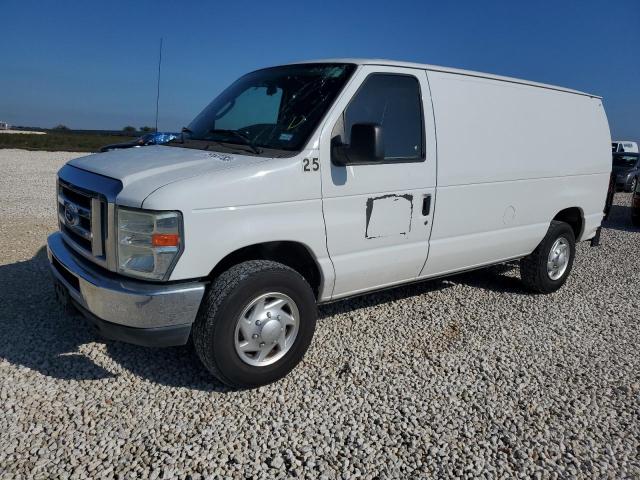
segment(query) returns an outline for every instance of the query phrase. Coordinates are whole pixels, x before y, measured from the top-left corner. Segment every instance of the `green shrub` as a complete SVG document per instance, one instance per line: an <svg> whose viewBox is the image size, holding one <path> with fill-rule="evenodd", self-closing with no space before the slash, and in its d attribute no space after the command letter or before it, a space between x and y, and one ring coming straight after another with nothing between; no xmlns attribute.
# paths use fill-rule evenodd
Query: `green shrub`
<svg viewBox="0 0 640 480"><path fill-rule="evenodd" d="M0 133L0 149L5 149L9 148L31 150L56 151L85 152L96 152L104 145L131 141L132 137L124 135L96 134L77 133L55 130L57 131L50 131L43 135L33 134L16 134Z"/></svg>

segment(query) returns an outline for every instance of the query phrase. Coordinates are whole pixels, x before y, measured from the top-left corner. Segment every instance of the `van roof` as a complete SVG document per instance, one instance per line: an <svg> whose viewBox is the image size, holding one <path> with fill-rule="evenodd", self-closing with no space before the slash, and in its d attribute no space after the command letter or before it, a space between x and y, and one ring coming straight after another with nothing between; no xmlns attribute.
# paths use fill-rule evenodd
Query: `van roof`
<svg viewBox="0 0 640 480"><path fill-rule="evenodd" d="M349 58L332 58L297 62L291 62L295 64L304 63L350 63L360 65L394 66L451 73L475 77L493 79L513 83L527 85L559 91L587 96L595 98L601 98L603 97L588 93L558 86L515 78L461 69L433 65L383 59Z"/></svg>

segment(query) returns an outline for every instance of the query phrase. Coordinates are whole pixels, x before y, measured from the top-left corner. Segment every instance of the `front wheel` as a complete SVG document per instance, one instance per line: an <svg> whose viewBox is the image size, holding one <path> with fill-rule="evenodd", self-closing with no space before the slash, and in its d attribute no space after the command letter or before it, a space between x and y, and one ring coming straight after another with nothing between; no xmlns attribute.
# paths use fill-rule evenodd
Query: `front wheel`
<svg viewBox="0 0 640 480"><path fill-rule="evenodd" d="M630 190L628 191L632 192L632 193L636 191L636 186L637 188L638 181L637 177L634 177L631 182L630 186Z"/></svg>
<svg viewBox="0 0 640 480"><path fill-rule="evenodd" d="M559 221L552 221L548 231L543 240L531 254L520 261L521 280L528 289L537 293L551 293L559 289L565 282L571 270L575 254L575 236L573 230L567 223Z"/></svg>
<svg viewBox="0 0 640 480"><path fill-rule="evenodd" d="M193 327L192 336L196 352L207 369L223 383L236 388L254 387L270 383L283 377L299 363L311 342L315 328L317 309L313 291L305 279L296 271L282 264L273 261L256 260L239 263L219 276L208 289Z"/></svg>

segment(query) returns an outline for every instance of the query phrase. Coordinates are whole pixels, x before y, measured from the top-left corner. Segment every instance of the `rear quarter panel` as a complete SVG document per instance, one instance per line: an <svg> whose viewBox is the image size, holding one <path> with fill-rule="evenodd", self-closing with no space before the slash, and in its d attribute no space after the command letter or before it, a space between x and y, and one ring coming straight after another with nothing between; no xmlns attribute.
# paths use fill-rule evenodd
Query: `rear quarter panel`
<svg viewBox="0 0 640 480"><path fill-rule="evenodd" d="M611 167L611 140L602 102L597 98L515 83L451 73L427 71L432 94L437 135L438 165L438 187L429 257L421 276L430 276L523 256L531 252L544 236L551 220L561 209L579 207L586 223L580 239L591 238L601 221Z"/></svg>

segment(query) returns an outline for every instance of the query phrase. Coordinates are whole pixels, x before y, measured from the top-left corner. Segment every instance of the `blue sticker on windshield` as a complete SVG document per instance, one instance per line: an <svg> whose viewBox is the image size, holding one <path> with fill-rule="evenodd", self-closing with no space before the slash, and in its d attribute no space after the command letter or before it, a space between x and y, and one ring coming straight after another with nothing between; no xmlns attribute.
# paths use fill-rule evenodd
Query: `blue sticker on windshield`
<svg viewBox="0 0 640 480"><path fill-rule="evenodd" d="M281 133L279 137L279 140L284 141L289 141L293 138L293 134L289 133Z"/></svg>

